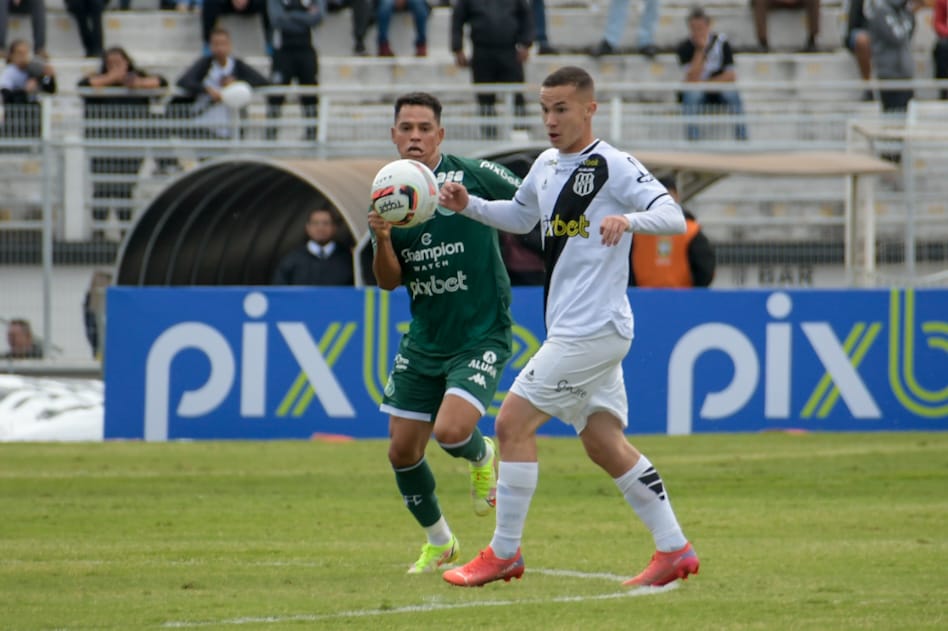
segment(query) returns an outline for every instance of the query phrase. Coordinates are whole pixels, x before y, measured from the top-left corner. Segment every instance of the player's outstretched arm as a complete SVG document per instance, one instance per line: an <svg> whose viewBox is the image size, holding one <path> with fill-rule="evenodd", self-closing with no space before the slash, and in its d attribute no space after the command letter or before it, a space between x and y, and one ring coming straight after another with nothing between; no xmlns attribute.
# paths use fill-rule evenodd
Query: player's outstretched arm
<svg viewBox="0 0 948 631"><path fill-rule="evenodd" d="M453 182L446 182L441 188L439 195L439 204L443 207L490 226L515 234L524 234L530 232L539 220L539 216L536 212L514 200L498 200L488 201L476 196L469 194L463 185Z"/></svg>
<svg viewBox="0 0 948 631"><path fill-rule="evenodd" d="M629 222L628 231L649 234L663 235L674 234L682 234L687 230L683 211L680 206L669 197L665 197L647 210L623 215Z"/></svg>
<svg viewBox="0 0 948 631"><path fill-rule="evenodd" d="M391 224L383 219L374 209L368 216L368 224L375 236L376 241L373 262L373 272L379 287L388 290L393 290L401 284L401 267L394 250L391 238Z"/></svg>

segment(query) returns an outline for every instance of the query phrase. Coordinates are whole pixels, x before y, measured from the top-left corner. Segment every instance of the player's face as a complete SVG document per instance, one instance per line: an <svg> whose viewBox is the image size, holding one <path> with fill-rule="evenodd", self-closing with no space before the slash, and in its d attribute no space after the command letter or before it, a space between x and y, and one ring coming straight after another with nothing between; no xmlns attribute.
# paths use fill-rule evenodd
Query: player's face
<svg viewBox="0 0 948 631"><path fill-rule="evenodd" d="M392 142L396 145L399 156L404 159L413 159L422 162L432 169L436 168L440 158L440 145L444 138L445 132L436 119L433 111L428 107L416 105L405 105L400 110L391 131Z"/></svg>
<svg viewBox="0 0 948 631"><path fill-rule="evenodd" d="M591 119L598 106L588 92L578 91L575 86L565 85L566 86L542 87L540 93L540 100L544 123L551 145L565 153L576 153L593 141Z"/></svg>

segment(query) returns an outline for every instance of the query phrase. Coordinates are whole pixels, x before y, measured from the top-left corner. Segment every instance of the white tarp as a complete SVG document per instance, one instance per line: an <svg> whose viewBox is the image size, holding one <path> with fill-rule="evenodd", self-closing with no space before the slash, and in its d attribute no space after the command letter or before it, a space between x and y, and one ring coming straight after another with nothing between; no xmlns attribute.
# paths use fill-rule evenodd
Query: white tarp
<svg viewBox="0 0 948 631"><path fill-rule="evenodd" d="M0 441L102 441L104 433L104 385L102 381L93 379L39 378L11 375L0 375Z"/></svg>

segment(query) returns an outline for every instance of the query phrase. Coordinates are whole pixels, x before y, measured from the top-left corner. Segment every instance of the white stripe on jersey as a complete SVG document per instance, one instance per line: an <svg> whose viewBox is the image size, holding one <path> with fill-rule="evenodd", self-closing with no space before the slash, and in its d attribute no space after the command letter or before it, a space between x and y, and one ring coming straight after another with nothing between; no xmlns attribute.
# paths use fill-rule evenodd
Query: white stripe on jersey
<svg viewBox="0 0 948 631"><path fill-rule="evenodd" d="M526 233L541 219L547 240L556 231L569 235L552 272L546 307L547 336L587 337L611 323L624 338L633 338L633 318L627 295L629 258L632 234L627 232L616 247L602 245L599 229L602 221L606 216L638 212L634 228L644 232L679 233L684 231L683 213L661 184L635 158L598 139L580 153L564 155L552 147L538 157L512 200L488 202L474 196L463 214L498 228L517 233ZM598 192L590 199L582 199L587 205L582 219L569 226L552 214L561 195L582 198L597 188ZM602 159L606 161L607 173L578 176L568 188L569 179L578 168L581 173L594 170ZM588 178L607 175L606 181L592 185Z"/></svg>

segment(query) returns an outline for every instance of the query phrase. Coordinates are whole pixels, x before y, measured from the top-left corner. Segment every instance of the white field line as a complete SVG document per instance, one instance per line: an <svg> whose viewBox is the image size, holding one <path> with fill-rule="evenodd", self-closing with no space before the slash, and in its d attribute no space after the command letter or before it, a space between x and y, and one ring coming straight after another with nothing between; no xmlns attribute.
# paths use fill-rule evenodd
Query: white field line
<svg viewBox="0 0 948 631"><path fill-rule="evenodd" d="M679 581L660 587L643 587L604 594L587 596L559 596L547 598L518 600L491 600L450 604L438 603L419 605L410 605L396 608L355 610L324 614L304 614L279 616L244 617L220 620L190 621L170 621L163 624L163 628L195 628L209 626L230 626L276 624L303 622L314 622L343 619L361 618L410 613L423 613L480 607L500 607L539 604L570 603L598 601L660 594L679 588ZM531 573L582 579L617 581L625 578L605 573L589 573L567 570L545 569L530 569Z"/></svg>

